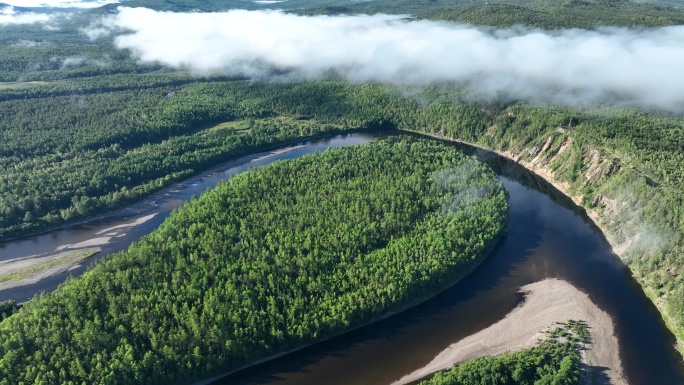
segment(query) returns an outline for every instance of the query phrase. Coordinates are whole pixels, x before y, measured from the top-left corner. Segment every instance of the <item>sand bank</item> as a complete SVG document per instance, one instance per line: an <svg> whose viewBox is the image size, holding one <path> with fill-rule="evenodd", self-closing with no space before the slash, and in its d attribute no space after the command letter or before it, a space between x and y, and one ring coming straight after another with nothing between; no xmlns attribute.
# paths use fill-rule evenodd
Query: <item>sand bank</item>
<svg viewBox="0 0 684 385"><path fill-rule="evenodd" d="M0 262L0 290L33 284L45 278L77 268L82 261L100 251L100 248L90 248L72 251L65 251L45 256L19 258Z"/></svg>
<svg viewBox="0 0 684 385"><path fill-rule="evenodd" d="M449 346L424 367L413 372L396 381L393 385L406 384L420 379L432 373L449 368L456 364L487 356L496 356L509 352L517 351L534 346L538 341L546 337L544 331L552 327L558 322L565 322L569 320L581 320L586 322L591 336L591 342L582 353L582 361L588 370L582 372L582 383L602 383L602 376L595 376L590 367L605 368L605 373L611 384L618 385L627 384L623 374L619 353L618 343L610 316L593 303L587 295L565 281L554 279L547 279L520 288L526 295L525 300L502 320L477 333L463 339Z"/></svg>
<svg viewBox="0 0 684 385"><path fill-rule="evenodd" d="M0 290L8 289L21 286L34 284L45 278L78 268L83 260L100 251L102 246L107 245L113 238L125 235L125 231L144 223L153 218L157 214L150 214L126 223L110 227L97 232L92 237L81 242L61 245L52 252L13 259L0 262Z"/></svg>
<svg viewBox="0 0 684 385"><path fill-rule="evenodd" d="M153 218L157 214L149 214L151 215L144 216L135 220L135 221L119 225L113 226L103 230L97 232L96 235L115 236L118 234L117 230L127 229L144 223L148 221Z"/></svg>

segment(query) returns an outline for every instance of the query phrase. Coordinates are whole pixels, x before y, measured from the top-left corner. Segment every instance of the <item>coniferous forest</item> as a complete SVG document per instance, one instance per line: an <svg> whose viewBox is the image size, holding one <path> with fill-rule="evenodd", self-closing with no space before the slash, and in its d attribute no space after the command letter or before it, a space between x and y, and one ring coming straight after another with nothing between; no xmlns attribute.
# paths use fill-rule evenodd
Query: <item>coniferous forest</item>
<svg viewBox="0 0 684 385"><path fill-rule="evenodd" d="M506 195L490 169L436 141L391 139L368 145L331 151L250 171L185 205L156 231L127 250L107 258L53 292L39 295L20 309L12 302L0 304L0 384L165 383L187 381L330 337L411 305L454 283L487 255L501 235L506 216ZM333 74L311 81L273 74L273 79L248 79L224 75L201 75L136 61L110 39L91 41L80 32L93 18L117 8L113 5L75 14L57 30L49 32L39 25L0 25L0 241L54 228L131 203L153 192L229 160L307 138L361 130L407 130L472 143L510 156L528 167L543 167L555 182L594 216L612 244L632 246L620 255L682 345L684 333L684 117L679 113L619 105L560 106L507 98L477 99L453 83L418 86L346 82ZM684 11L675 0L626 2L612 0L524 1L327 1L291 0L282 4L290 12L304 15L374 13L408 14L417 19L450 21L494 28L522 25L543 30L566 28L597 29L605 25L642 28L684 25ZM576 381L575 347L549 342L531 350L497 359L485 359L435 377L433 384L473 382L480 372L500 379L531 362L547 363L546 379ZM260 6L246 1L132 0L126 4L170 11L217 11L232 7L255 9ZM530 371L524 380L540 380Z"/></svg>
<svg viewBox="0 0 684 385"><path fill-rule="evenodd" d="M222 369L235 368L265 357L329 337L400 310L455 283L490 252L504 231L507 213L506 195L490 168L435 141L391 139L361 146L331 150L290 161L283 161L236 176L177 210L160 228L125 251L97 264L81 277L68 281L53 293L43 295L0 324L0 383L112 384L117 383L166 384L200 377Z"/></svg>

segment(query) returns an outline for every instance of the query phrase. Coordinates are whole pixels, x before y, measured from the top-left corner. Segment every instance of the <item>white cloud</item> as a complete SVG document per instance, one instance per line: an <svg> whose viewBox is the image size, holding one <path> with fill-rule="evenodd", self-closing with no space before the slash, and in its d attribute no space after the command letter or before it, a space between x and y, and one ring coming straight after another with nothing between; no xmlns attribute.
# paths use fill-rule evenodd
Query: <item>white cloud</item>
<svg viewBox="0 0 684 385"><path fill-rule="evenodd" d="M121 32L121 28L116 25L116 19L110 16L106 16L108 17L103 17L92 22L88 27L82 28L79 30L83 33L92 41L102 38L110 36L114 32Z"/></svg>
<svg viewBox="0 0 684 385"><path fill-rule="evenodd" d="M99 59L88 58L80 57L70 57L66 58L62 61L61 68L64 69L80 67L88 65L95 65L101 67L108 67L111 63L111 59L107 54Z"/></svg>
<svg viewBox="0 0 684 385"><path fill-rule="evenodd" d="M119 3L119 0L92 0L88 1L80 0L2 0L1 2L12 6L21 7L32 7L67 8L95 8L103 6L103 5Z"/></svg>
<svg viewBox="0 0 684 385"><path fill-rule="evenodd" d="M48 22L52 20L53 16L47 14L28 12L18 12L11 6L0 9L0 27L6 25L18 25L27 24L44 23Z"/></svg>
<svg viewBox="0 0 684 385"><path fill-rule="evenodd" d="M129 31L114 40L119 48L128 49L142 62L157 62L172 67L189 69L202 74L221 73L255 76L268 75L273 69L288 71L315 79L333 71L352 81L375 81L418 85L442 82L451 82L464 85L474 93L486 97L505 95L513 98L560 103L612 102L683 111L684 105L684 26L642 30L606 28L597 31L567 30L549 32L522 28L491 30L442 22L400 20L401 16L378 15L305 17L272 11L259 12L238 10L220 13L176 13L120 7L118 14L109 16L102 21L100 27L107 31L117 28Z"/></svg>
<svg viewBox="0 0 684 385"><path fill-rule="evenodd" d="M102 26L93 25L89 26L90 27L80 29L80 31L84 33L90 40L96 40L105 37L109 36L111 34L111 30Z"/></svg>
<svg viewBox="0 0 684 385"><path fill-rule="evenodd" d="M85 65L87 61L87 59L78 57L69 57L71 58L66 58L62 63L61 69L79 67Z"/></svg>

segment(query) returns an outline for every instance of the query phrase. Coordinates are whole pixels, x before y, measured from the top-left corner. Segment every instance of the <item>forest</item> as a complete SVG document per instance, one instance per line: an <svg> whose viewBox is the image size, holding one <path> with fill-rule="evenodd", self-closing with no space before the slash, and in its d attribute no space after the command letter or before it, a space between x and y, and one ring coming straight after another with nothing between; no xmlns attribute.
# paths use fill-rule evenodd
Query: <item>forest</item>
<svg viewBox="0 0 684 385"><path fill-rule="evenodd" d="M320 123L310 119L284 118L258 118L270 116L257 100L239 97L241 91L228 84L227 88L207 84L184 87L174 98L166 98L162 89L114 92L83 96L75 103L72 96L41 98L39 104L33 99L20 99L4 102L0 114L0 126L5 139L0 146L0 167L7 171L0 175L0 236L12 235L24 230L36 229L125 204L178 180L225 161L297 139L345 131L344 125ZM239 119L243 124L216 127L220 121Z"/></svg>
<svg viewBox="0 0 684 385"><path fill-rule="evenodd" d="M417 18L437 20L446 20L477 25L504 27L523 25L546 29L573 28L587 28L592 29L602 25L625 26L660 26L684 24L684 11L675 0L632 1L616 0L508 0L490 1L468 0L385 0L363 1L329 0L289 0L278 5L278 8L301 14L311 15L370 14L380 13L399 14L407 14ZM233 8L256 9L272 9L272 5L246 2L237 0L227 1L215 1L179 0L175 1L155 0L128 0L126 6L143 6L163 10L182 12L197 10L212 12ZM102 9L113 9L117 5L110 5Z"/></svg>
<svg viewBox="0 0 684 385"><path fill-rule="evenodd" d="M407 130L469 142L530 161L540 153L556 179L589 210L596 211L609 238L636 245L623 257L680 342L684 340L684 156L684 116L634 107L538 105L511 99L477 100L450 84L412 87L373 83L348 83L334 76L316 81L251 80L225 76L202 76L134 61L126 51L116 50L110 38L92 42L78 31L94 16L113 9L114 5L74 15L60 30L49 34L39 26L0 26L0 240L21 236L122 206L177 181L233 158L311 137L357 130ZM34 382L86 381L106 383L111 373L158 383L180 378L193 378L330 336L401 307L445 285L444 272L467 269L462 253L450 260L403 261L381 267L305 243L296 246L250 233L254 244L240 244L258 264L232 259L218 263L217 255L234 251L225 232L251 229L215 227L235 217L213 217L209 204L227 206L226 197L244 199L254 210L268 206L272 226L295 219L313 235L328 228L324 217L319 227L277 209L279 204L298 204L264 193L259 202L238 187L273 188L263 177L277 175L285 183L290 172L299 172L315 192L353 176L359 183L373 170L328 167L345 176L322 187L312 182L327 175L306 175L308 162L330 165L342 157L374 159L372 154L350 149L250 173L189 204L155 233L126 252L113 256L55 292L38 297L21 310L13 303L0 303L2 345L0 371L8 384L22 378ZM379 1L367 2L291 0L283 5L298 14L402 13L419 19L446 20L502 28L520 24L543 29L576 28L592 29L602 25L651 27L684 24L684 10L673 1L629 2L607 0L529 1ZM370 257L397 258L396 245L452 250L431 226L453 217L434 214L442 190L421 191L411 178L437 171L422 160L415 170L401 160L419 156L409 149L429 148L444 165L468 162L436 143L381 143L383 171L409 184L402 186L378 174L372 190L325 191L341 201L365 197L354 210L367 209L392 186L397 206L376 208L397 216L349 219L348 230L357 230L366 244L346 244L340 250ZM476 239L471 227L451 229L469 241L471 256L482 257L499 233L506 205L498 186L477 210L491 211L490 231ZM264 9L250 1L130 0L128 6L144 5L166 10L221 10L231 7ZM286 259L288 253L310 254L312 250L326 255L325 263L343 267L338 276L321 276L321 282L294 272L326 267L306 260ZM314 304L300 301L302 293L325 289L331 281L350 298L365 298L363 309L329 301L337 293L321 291ZM275 316L260 324L262 314L273 314L285 306L294 310L285 319ZM434 234L434 245L413 244L419 232ZM349 272L365 271L367 282L352 281ZM378 221L373 228L362 228L357 219ZM474 166L483 181L492 175L481 166ZM216 308L228 302L232 313L220 314ZM179 373L172 369L178 359L188 363ZM298 190L310 204L325 204ZM281 287L277 278L288 277L292 285ZM160 240L172 235L178 242L168 245ZM633 231L641 231L649 236L634 240ZM399 220L409 212L415 215L406 224ZM407 205L420 195L423 206ZM215 241L221 249L202 248ZM278 254L280 265L266 258ZM473 365L500 365L496 360ZM198 348L198 339L212 343ZM381 289L393 281L392 292ZM255 325L237 322L244 317ZM430 277L414 273L428 270Z"/></svg>
<svg viewBox="0 0 684 385"><path fill-rule="evenodd" d="M121 383L164 384L194 380L215 372L233 369L276 353L330 337L403 309L454 284L488 255L503 234L507 216L506 194L492 170L449 146L430 140L392 138L360 146L336 149L266 166L238 175L180 208L159 228L126 251L101 261L83 275L29 302L0 325L0 384L38 383L42 384Z"/></svg>
<svg viewBox="0 0 684 385"><path fill-rule="evenodd" d="M535 0L473 1L432 1L428 0L416 1L402 0L398 1L380 0L381 1L347 3L343 5L312 6L294 12L311 15L318 14L349 14L364 13L368 14L381 13L391 13L408 14L422 19L455 21L461 23L507 28L518 25L547 29L575 28L592 29L602 26L663 26L684 24L684 10L672 7L665 3L655 2L638 2L618 0L571 0L557 1Z"/></svg>

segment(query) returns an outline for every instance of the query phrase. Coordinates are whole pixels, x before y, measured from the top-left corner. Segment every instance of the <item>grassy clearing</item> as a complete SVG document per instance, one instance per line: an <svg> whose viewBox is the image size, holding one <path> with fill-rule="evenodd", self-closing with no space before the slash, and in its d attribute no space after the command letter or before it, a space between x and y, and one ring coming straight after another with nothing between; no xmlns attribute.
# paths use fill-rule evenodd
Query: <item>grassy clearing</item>
<svg viewBox="0 0 684 385"><path fill-rule="evenodd" d="M243 132L247 133L251 131L251 129L248 120L237 120L233 121L221 123L207 129L203 132L214 132L226 130L234 130L239 132Z"/></svg>
<svg viewBox="0 0 684 385"><path fill-rule="evenodd" d="M32 87L48 85L50 83L43 81L30 81L28 82L0 82L0 90L7 89L15 89Z"/></svg>
<svg viewBox="0 0 684 385"><path fill-rule="evenodd" d="M265 126L292 126L296 127L309 128L322 125L320 121L303 116L295 116L287 115L285 116L281 116L258 119L248 119L225 122L216 125L202 132L208 133L226 130L234 130L241 133L250 133L254 127ZM324 123L338 129L343 129L342 125L338 124Z"/></svg>

